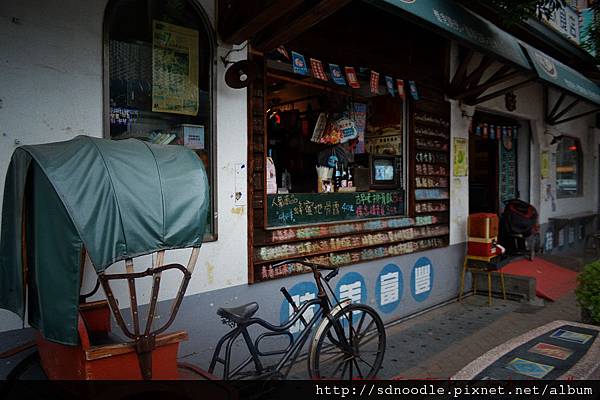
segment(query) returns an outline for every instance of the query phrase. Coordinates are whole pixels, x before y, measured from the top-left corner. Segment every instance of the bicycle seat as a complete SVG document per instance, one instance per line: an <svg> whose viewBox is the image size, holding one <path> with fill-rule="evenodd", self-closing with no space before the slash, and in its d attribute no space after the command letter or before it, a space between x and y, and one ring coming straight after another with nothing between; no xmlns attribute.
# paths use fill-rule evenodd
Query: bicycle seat
<svg viewBox="0 0 600 400"><path fill-rule="evenodd" d="M236 307L228 308L221 307L217 311L217 315L231 320L237 323L244 322L250 318L258 311L259 307L258 303L253 302Z"/></svg>

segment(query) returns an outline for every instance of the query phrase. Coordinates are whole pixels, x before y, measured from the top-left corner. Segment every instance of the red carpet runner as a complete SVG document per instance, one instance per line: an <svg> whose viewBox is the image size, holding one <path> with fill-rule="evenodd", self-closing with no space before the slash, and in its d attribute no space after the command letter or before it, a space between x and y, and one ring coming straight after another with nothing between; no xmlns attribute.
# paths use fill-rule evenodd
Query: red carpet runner
<svg viewBox="0 0 600 400"><path fill-rule="evenodd" d="M525 260L516 261L505 266L503 269L504 274L532 277L536 278L536 296L553 301L572 291L576 288L576 281L577 273L573 271L566 269L540 258L535 258L533 261Z"/></svg>

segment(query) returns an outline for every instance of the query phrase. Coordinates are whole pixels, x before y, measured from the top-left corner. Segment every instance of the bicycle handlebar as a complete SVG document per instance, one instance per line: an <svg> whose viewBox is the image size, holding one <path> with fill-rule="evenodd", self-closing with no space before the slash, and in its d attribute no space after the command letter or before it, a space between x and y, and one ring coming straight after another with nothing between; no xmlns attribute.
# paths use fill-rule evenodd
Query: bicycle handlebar
<svg viewBox="0 0 600 400"><path fill-rule="evenodd" d="M314 270L314 269L319 270L329 270L334 271L338 269L338 267L326 266L327 265L318 264L306 261L307 260L297 259L291 259L287 260L281 261L272 265L272 267L276 267L292 263L298 263L310 268Z"/></svg>

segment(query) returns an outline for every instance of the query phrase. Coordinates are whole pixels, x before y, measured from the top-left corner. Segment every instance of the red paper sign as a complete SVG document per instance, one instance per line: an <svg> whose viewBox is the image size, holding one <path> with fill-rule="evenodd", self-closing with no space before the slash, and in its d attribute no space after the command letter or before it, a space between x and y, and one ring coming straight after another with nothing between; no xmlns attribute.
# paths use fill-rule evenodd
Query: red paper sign
<svg viewBox="0 0 600 400"><path fill-rule="evenodd" d="M396 79L396 83L399 95L399 97L403 99L405 98L404 81L401 79Z"/></svg>
<svg viewBox="0 0 600 400"><path fill-rule="evenodd" d="M379 73L374 71L371 71L370 83L370 87L371 93L378 94L379 92Z"/></svg>
<svg viewBox="0 0 600 400"><path fill-rule="evenodd" d="M349 86L356 89L360 88L360 84L357 78L356 72L355 71L353 67L345 67L345 71L347 78Z"/></svg>
<svg viewBox="0 0 600 400"><path fill-rule="evenodd" d="M321 61L311 58L310 59L310 63L313 76L318 79L326 81L328 80L327 76L325 72Z"/></svg>

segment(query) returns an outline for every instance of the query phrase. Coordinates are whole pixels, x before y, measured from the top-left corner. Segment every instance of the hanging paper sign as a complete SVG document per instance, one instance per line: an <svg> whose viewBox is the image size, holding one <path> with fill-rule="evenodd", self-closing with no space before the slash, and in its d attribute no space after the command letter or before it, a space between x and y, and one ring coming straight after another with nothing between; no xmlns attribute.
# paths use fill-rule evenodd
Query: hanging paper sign
<svg viewBox="0 0 600 400"><path fill-rule="evenodd" d="M379 73L375 71L371 70L370 83L370 89L371 93L378 94L379 92Z"/></svg>
<svg viewBox="0 0 600 400"><path fill-rule="evenodd" d="M477 136L481 136L482 134L482 126L481 124L477 124L477 125L475 129L475 133Z"/></svg>
<svg viewBox="0 0 600 400"><path fill-rule="evenodd" d="M506 126L504 126L501 128L502 132L502 139L504 139L508 134L508 130Z"/></svg>
<svg viewBox="0 0 600 400"><path fill-rule="evenodd" d="M490 125L489 128L489 138L492 140L494 140L496 135L496 129L494 125Z"/></svg>
<svg viewBox="0 0 600 400"><path fill-rule="evenodd" d="M290 60L290 57L288 52L283 45L281 45L277 47L277 52L282 55L285 59Z"/></svg>
<svg viewBox="0 0 600 400"><path fill-rule="evenodd" d="M542 179L546 179L549 177L550 173L550 155L548 151L543 151L541 154L541 163L540 161L541 167L541 177Z"/></svg>
<svg viewBox="0 0 600 400"><path fill-rule="evenodd" d="M468 172L468 144L466 138L454 138L453 145L454 155L453 153L454 167L454 176L467 176Z"/></svg>
<svg viewBox="0 0 600 400"><path fill-rule="evenodd" d="M199 32L193 29L154 20L153 25L152 58L152 112L159 112L181 114L194 116L198 114L199 102L199 75L198 54Z"/></svg>
<svg viewBox="0 0 600 400"><path fill-rule="evenodd" d="M405 98L404 81L401 79L396 79L396 85L398 90L398 94L400 98L404 99Z"/></svg>
<svg viewBox="0 0 600 400"><path fill-rule="evenodd" d="M385 79L388 92L394 97L395 95L394 85L393 78L389 76L385 76Z"/></svg>
<svg viewBox="0 0 600 400"><path fill-rule="evenodd" d="M487 139L488 137L488 125L489 124L485 123L483 125L483 135L482 135L484 139Z"/></svg>
<svg viewBox="0 0 600 400"><path fill-rule="evenodd" d="M334 64L329 64L329 68L330 70L331 76L335 83L339 85L346 85L346 82L343 76L341 68L338 65Z"/></svg>
<svg viewBox="0 0 600 400"><path fill-rule="evenodd" d="M305 60L304 56L300 54L293 51L292 52L292 59L293 69L295 73L303 75L309 75L308 69Z"/></svg>
<svg viewBox="0 0 600 400"><path fill-rule="evenodd" d="M348 83L349 86L356 89L360 88L360 84L357 78L356 72L355 71L353 67L345 67L345 71Z"/></svg>
<svg viewBox="0 0 600 400"><path fill-rule="evenodd" d="M512 130L513 136L516 139L518 135L518 126L514 126Z"/></svg>
<svg viewBox="0 0 600 400"><path fill-rule="evenodd" d="M358 139L355 150L355 154L361 154L365 152L365 139L366 121L367 105L364 103L352 103L351 114L351 118L353 119L356 128L358 132Z"/></svg>
<svg viewBox="0 0 600 400"><path fill-rule="evenodd" d="M413 80L409 81L410 92L413 99L413 100L417 101L419 100L419 96L416 84Z"/></svg>
<svg viewBox="0 0 600 400"><path fill-rule="evenodd" d="M350 140L354 139L358 137L358 132L355 123L349 118L344 117L337 120L336 123L342 134L341 138L340 143L344 143Z"/></svg>
<svg viewBox="0 0 600 400"><path fill-rule="evenodd" d="M322 62L318 60L311 58L310 57L310 61L312 73L315 78L326 81L328 80L327 76L324 70Z"/></svg>

